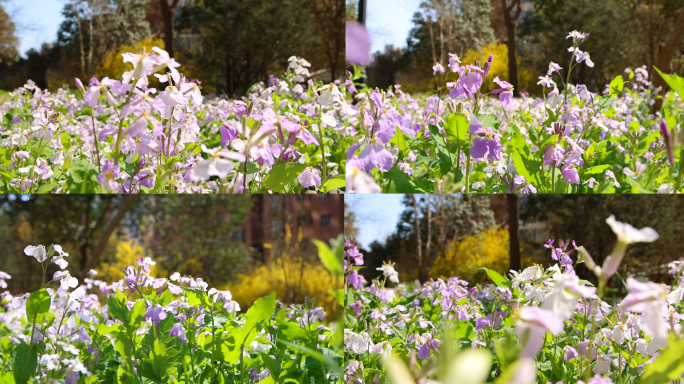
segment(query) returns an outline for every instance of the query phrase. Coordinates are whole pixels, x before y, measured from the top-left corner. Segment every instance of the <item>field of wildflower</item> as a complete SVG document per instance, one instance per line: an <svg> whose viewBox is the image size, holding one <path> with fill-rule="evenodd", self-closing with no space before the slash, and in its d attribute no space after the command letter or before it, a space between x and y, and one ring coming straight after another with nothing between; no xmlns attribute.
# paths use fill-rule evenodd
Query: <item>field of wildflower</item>
<svg viewBox="0 0 684 384"><path fill-rule="evenodd" d="M54 93L40 89L31 82L0 98L0 193L266 193L303 193L307 191L334 192L344 188L344 136L347 107L337 81L329 84L315 83L310 78L308 61L294 56L289 59L287 72L281 78L271 77L268 84L256 83L244 98L203 97L200 81L185 78L178 70L180 66L165 50L154 47L152 52L123 53L123 61L133 66L119 79L89 79L87 86L75 78L76 90L61 87ZM166 89L160 92L149 84L153 74Z"/></svg>
<svg viewBox="0 0 684 384"><path fill-rule="evenodd" d="M122 280L110 283L98 280L94 271L81 281L68 272L68 255L60 245L29 245L24 250L28 262L39 262L43 272L43 288L32 293L18 294L4 290L11 276L0 271L0 304L0 383L92 384L97 383L342 383L342 327L333 319L326 319L326 312L312 300L296 305L286 305L276 300L276 292L259 299L249 308L241 308L229 292L210 288L204 280L174 273L167 278L150 276L150 266L155 264L149 257L136 260L137 265L128 267ZM330 248L322 242L317 244L322 264L341 282L343 277L341 241L339 247ZM57 271L49 275L48 269Z"/></svg>
<svg viewBox="0 0 684 384"><path fill-rule="evenodd" d="M655 69L673 90L666 93L651 84L646 67L625 70L625 74L614 78L605 88L592 92L585 84L570 84L572 71L589 70L594 66L589 53L580 48L589 35L575 31L568 34L568 62L563 65L552 62L538 83L544 90L543 97L514 96L513 85L497 77L493 79L494 89L484 89L482 80L487 80L492 62L498 59L490 55L485 63L462 63L458 55L450 54L448 65L436 64L432 67L439 89L434 95L412 95L402 92L400 85L388 90L356 88L363 76L359 67L347 74L347 90L353 94L355 113L349 120L353 143L347 150L347 192L368 193L477 193L670 193L682 190L681 136L683 80L676 75L666 75ZM660 103L663 107L656 111L655 105Z"/></svg>
<svg viewBox="0 0 684 384"><path fill-rule="evenodd" d="M529 383L597 384L624 383L681 383L684 378L684 334L682 330L684 281L684 261L669 263L670 281L666 284L657 284L641 277L623 277L616 273L630 244L654 242L660 235L651 228L637 229L610 216L606 222L617 235L617 244L602 265L596 265L586 250L574 242L549 240L545 246L556 263L549 268L531 266L521 271L513 271L507 276L485 269L492 283L474 286L457 277L412 283L402 282L392 263L383 265L381 276L368 283L359 272L364 266L364 258L353 239L347 239L345 247L345 284L347 303L345 314L345 383L422 383L426 384ZM596 285L577 276L574 269L582 262L595 276ZM617 278L627 292L624 297L606 289L610 278Z"/></svg>

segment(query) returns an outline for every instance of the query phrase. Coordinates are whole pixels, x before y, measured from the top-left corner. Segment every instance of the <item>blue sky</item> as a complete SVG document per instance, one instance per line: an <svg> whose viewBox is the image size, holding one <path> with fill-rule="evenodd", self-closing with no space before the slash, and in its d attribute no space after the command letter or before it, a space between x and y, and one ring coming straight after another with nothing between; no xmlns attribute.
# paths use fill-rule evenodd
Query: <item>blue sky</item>
<svg viewBox="0 0 684 384"><path fill-rule="evenodd" d="M372 37L372 48L371 52L384 51L385 44L390 44L396 47L405 47L408 34L412 26L411 20L414 13L418 10L421 0L367 0L366 26Z"/></svg>
<svg viewBox="0 0 684 384"><path fill-rule="evenodd" d="M20 40L19 52L25 58L25 52L32 48L39 49L44 42L50 43L55 41L57 31L63 19L61 12L67 0L10 0L3 3L4 8L12 18L17 27L17 36Z"/></svg>
<svg viewBox="0 0 684 384"><path fill-rule="evenodd" d="M387 236L394 232L397 222L404 207L401 203L404 194L384 194L380 195L362 194L357 195L349 194L345 196L345 201L357 217L356 224L359 234L357 239L360 245L366 248L375 240L383 243Z"/></svg>

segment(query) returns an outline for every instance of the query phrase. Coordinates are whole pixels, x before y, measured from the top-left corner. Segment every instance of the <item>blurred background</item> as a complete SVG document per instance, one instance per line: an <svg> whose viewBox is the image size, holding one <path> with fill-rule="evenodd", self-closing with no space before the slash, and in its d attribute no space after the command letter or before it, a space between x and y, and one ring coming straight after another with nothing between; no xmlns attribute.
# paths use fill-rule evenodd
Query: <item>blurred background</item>
<svg viewBox="0 0 684 384"><path fill-rule="evenodd" d="M681 12L684 0L369 0L346 0L347 20L362 19L371 35L373 60L367 71L367 86L385 88L400 83L403 91L416 92L437 88L431 69L435 62L448 63L448 53L456 53L466 65L476 60L482 65L491 53L495 57L485 89L491 89L491 79L497 76L513 84L517 92L541 95L541 86L537 85L538 77L546 74L549 62L554 61L566 69L570 56L566 48L572 44L566 37L573 30L591 33L581 49L590 53L595 68L580 65L572 74L573 84L586 84L593 91L599 90L615 76L624 73L625 68L644 66L653 75L653 64L665 72L684 74L684 16ZM664 85L658 77L658 85Z"/></svg>
<svg viewBox="0 0 684 384"><path fill-rule="evenodd" d="M150 257L157 263L152 269L152 276L168 278L173 272L204 279L212 288L229 289L242 308L248 308L258 298L277 292L277 299L287 303L303 303L307 297L316 299L334 318L342 312L330 293L339 285L319 261L317 250L311 239L335 243L340 242L344 224L343 195L313 195L149 196L88 195L58 196L34 195L0 195L0 243L5 244L0 263L0 270L10 274L9 289L13 294L33 291L39 288L42 273L38 262L23 253L25 246L60 244L68 254L68 271L82 282L92 268L99 273L95 278L110 283L125 277L122 270L131 265L136 266L135 258ZM56 268L53 264L48 272L51 277Z"/></svg>
<svg viewBox="0 0 684 384"><path fill-rule="evenodd" d="M312 64L310 71L317 80L328 81L341 77L344 66L344 5L342 0L0 0L0 89L12 90L32 80L40 87L54 89L67 84L73 88L73 77L80 77L86 83L91 76L117 78L131 65L122 63L121 52L139 52L144 46L148 51L155 46L165 49L182 65L180 71L189 78L202 80L203 93L242 95L255 83L268 80L269 74L279 75L287 66L287 59L294 55L304 57Z"/></svg>
<svg viewBox="0 0 684 384"><path fill-rule="evenodd" d="M555 239L554 246L559 247L560 240L575 241L578 246L584 246L600 266L611 252L618 239L605 221L612 213L619 220L639 228L651 226L661 237L653 243L641 243L630 245L618 272L625 278L629 275L661 282L670 281L667 264L684 256L684 245L681 241L684 227L684 199L680 196L606 195L504 195L470 196L460 195L345 195L345 236L355 236L365 257L365 265L361 272L367 280L378 277L382 272L375 270L385 262L394 262L401 281L425 280L457 276L473 283L490 282L482 267L486 267L502 274L537 264L548 266L557 263L551 259L551 251L543 246L550 239ZM595 276L581 263L575 270L582 279L595 281ZM624 288L615 275L608 285L618 289ZM572 252L571 259L577 261L577 252Z"/></svg>

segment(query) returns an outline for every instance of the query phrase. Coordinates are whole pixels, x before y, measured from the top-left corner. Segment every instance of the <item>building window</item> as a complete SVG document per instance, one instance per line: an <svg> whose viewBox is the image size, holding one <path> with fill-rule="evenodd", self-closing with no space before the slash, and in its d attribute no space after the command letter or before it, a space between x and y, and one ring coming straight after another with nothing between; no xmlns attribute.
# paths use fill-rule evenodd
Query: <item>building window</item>
<svg viewBox="0 0 684 384"><path fill-rule="evenodd" d="M297 199L298 203L303 203L305 201L306 195L300 194L298 196L297 194Z"/></svg>
<svg viewBox="0 0 684 384"><path fill-rule="evenodd" d="M275 238L276 237L277 237L282 233L283 229L283 220L281 219L275 219L271 220L271 236Z"/></svg>
<svg viewBox="0 0 684 384"><path fill-rule="evenodd" d="M323 215L321 218L321 225L322 227L329 226L331 225L332 217L331 215Z"/></svg>
<svg viewBox="0 0 684 384"><path fill-rule="evenodd" d="M299 215L299 226L301 227L305 227L307 224L307 218L306 214L303 213Z"/></svg>
<svg viewBox="0 0 684 384"><path fill-rule="evenodd" d="M331 196L328 194L320 194L319 197L320 200L324 200L329 198Z"/></svg>
<svg viewBox="0 0 684 384"><path fill-rule="evenodd" d="M244 238L245 232L244 228L238 228L233 231L232 237L232 241L244 241Z"/></svg>
<svg viewBox="0 0 684 384"><path fill-rule="evenodd" d="M269 199L269 208L271 213L278 212L281 208L281 202L282 197L280 196L270 196Z"/></svg>

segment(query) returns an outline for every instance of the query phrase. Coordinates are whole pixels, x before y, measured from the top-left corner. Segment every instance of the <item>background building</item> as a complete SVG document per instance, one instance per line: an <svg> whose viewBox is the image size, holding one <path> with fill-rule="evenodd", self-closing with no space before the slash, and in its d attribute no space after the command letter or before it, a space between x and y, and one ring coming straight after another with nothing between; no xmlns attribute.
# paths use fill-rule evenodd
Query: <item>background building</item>
<svg viewBox="0 0 684 384"><path fill-rule="evenodd" d="M287 225L295 235L302 231L303 244L304 250L308 253L310 240L314 239L326 242L344 232L344 196L336 194L322 194L318 195L308 194L305 195L255 195L251 196L252 203L246 213L244 223L237 225L232 234L232 241L241 241L257 250L257 254L262 254L265 262L269 256L268 247L264 247L264 244L274 244L284 239Z"/></svg>

